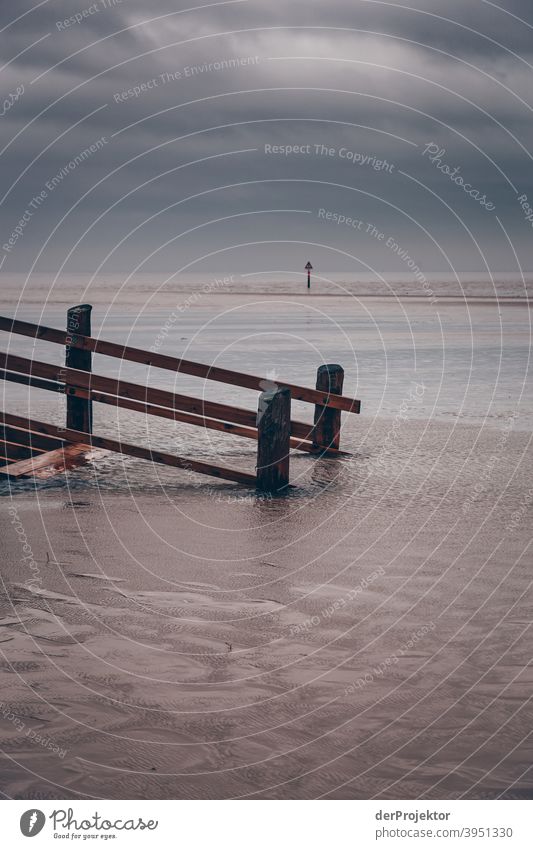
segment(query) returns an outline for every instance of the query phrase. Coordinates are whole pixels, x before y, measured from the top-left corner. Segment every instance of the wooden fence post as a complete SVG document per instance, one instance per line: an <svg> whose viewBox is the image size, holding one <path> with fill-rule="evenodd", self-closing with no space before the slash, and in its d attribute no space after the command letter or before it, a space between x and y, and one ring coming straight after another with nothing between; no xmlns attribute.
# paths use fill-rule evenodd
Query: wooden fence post
<svg viewBox="0 0 533 849"><path fill-rule="evenodd" d="M79 335L91 336L91 314L92 306L88 304L83 304L68 309L67 316L67 331L68 335L66 348L65 367L91 372L92 368L92 352L74 348L70 343L71 339ZM67 406L66 427L75 430L92 433L92 400L69 395L69 388L67 383L65 387L67 399Z"/></svg>
<svg viewBox="0 0 533 849"><path fill-rule="evenodd" d="M257 488L262 491L274 493L288 486L289 480L290 422L291 393L289 388L277 388L262 392L259 398L257 419L258 437L257 462Z"/></svg>
<svg viewBox="0 0 533 849"><path fill-rule="evenodd" d="M339 449L340 444L341 410L315 405L313 436L313 444L315 448L332 448ZM344 376L344 370L339 364L324 364L319 367L317 371L316 389L327 395L342 395Z"/></svg>

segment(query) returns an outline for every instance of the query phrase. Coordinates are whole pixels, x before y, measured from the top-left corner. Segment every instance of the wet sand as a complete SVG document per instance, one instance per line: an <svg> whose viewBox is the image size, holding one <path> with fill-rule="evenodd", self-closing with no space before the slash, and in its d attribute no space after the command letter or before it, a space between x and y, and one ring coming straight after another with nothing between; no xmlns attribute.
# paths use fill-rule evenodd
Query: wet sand
<svg viewBox="0 0 533 849"><path fill-rule="evenodd" d="M0 613L2 794L18 798L445 798L532 795L531 601L529 433L509 424L500 429L445 422L358 419L350 424L350 445L363 447L350 459L317 461L302 455L293 457L293 474L300 484L289 498L270 502L229 484L179 479L173 471L113 459L110 467L69 473L68 480L4 496L0 507L4 560ZM253 466L253 449L239 441L241 467ZM22 561L21 528L33 559Z"/></svg>

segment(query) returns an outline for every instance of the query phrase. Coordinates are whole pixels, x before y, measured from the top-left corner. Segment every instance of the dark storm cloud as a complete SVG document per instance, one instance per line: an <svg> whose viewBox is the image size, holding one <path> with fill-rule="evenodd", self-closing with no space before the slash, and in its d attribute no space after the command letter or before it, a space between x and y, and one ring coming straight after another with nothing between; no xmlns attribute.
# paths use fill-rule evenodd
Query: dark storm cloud
<svg viewBox="0 0 533 849"><path fill-rule="evenodd" d="M497 214L515 237L524 264L529 265L530 231L520 212L516 194L533 193L531 182L531 79L533 20L528 2L508 1L504 10L482 0L441 2L407 3L341 0L319 5L303 1L215 3L181 13L174 3L105 0L35 4L18 4L15 15L4 7L0 13L2 59L10 64L2 71L4 99L24 85L24 91L2 115L2 245L13 232L34 196L43 190L47 195L6 254L5 270L28 269L57 223L64 219L45 250L41 264L54 268L88 227L73 264L87 270L144 220L156 216L113 254L114 267L129 267L173 236L216 218L240 216L180 240L187 257L205 253L205 239L221 246L261 236L275 240L302 239L354 247L354 234L327 226L316 215L322 206L378 222L383 231L396 233L426 262L440 268L443 259L422 226L463 265L476 265L478 253L465 227L503 264L512 262L496 219L422 154L429 142L447 150L442 159L495 204ZM359 239L356 248L365 262L379 259L379 245ZM288 156L265 153L265 145L299 145L300 151ZM303 214L247 215L259 209L306 209ZM160 216L159 212L171 204L201 194ZM173 261L163 250L156 261L161 267ZM374 168L372 161L391 163L391 171ZM315 144L335 151L331 156L315 150ZM105 139L95 152L86 152L97 139ZM50 192L47 183L63 174ZM258 262L270 262L264 251Z"/></svg>

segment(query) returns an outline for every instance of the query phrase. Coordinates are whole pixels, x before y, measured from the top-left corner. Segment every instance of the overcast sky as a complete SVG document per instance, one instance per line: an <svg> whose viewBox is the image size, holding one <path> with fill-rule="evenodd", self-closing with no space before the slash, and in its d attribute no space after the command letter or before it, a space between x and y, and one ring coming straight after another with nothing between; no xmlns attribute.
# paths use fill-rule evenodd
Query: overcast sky
<svg viewBox="0 0 533 849"><path fill-rule="evenodd" d="M309 255L325 271L407 270L399 250L414 258L424 271L515 271L532 269L533 230L526 203L533 205L533 10L531 0L505 0L505 10L486 0L406 0L405 4L375 0L237 0L207 4L165 0L100 0L25 2L2 4L1 210L3 271L54 271L165 271L298 270Z"/></svg>

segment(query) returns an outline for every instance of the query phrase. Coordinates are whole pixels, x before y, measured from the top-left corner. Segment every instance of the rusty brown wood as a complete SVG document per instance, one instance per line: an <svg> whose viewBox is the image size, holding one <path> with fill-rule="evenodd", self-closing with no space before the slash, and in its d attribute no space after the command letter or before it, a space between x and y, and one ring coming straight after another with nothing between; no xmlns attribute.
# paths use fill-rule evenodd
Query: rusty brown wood
<svg viewBox="0 0 533 849"><path fill-rule="evenodd" d="M93 451L92 446L85 444L69 444L62 447L10 463L0 469L0 473L6 475L10 478L31 477L48 477L74 467L85 464L87 455Z"/></svg>
<svg viewBox="0 0 533 849"><path fill-rule="evenodd" d="M264 391L259 398L257 419L258 435L257 466L257 488L262 491L278 494L288 486L289 480L290 448L290 411L291 397L289 388Z"/></svg>
<svg viewBox="0 0 533 849"><path fill-rule="evenodd" d="M67 336L65 354L66 375L73 369L90 373L92 369L92 354L90 350L78 348L75 343L79 336L90 337L91 333L91 315L92 307L88 303L68 308L67 317ZM82 398L67 394L66 411L66 427L88 433L92 432L92 403L90 398Z"/></svg>
<svg viewBox="0 0 533 849"><path fill-rule="evenodd" d="M2 441L0 444L0 450L3 456L7 458L10 461L27 459L31 457L35 454L44 453L41 449L35 449L33 450L27 446L12 442L6 441Z"/></svg>
<svg viewBox="0 0 533 849"><path fill-rule="evenodd" d="M255 486L256 482L255 475L199 461L191 460L164 452L145 448L120 441L89 434L70 429L65 429L33 419L28 419L0 411L0 422L9 425L38 433L59 437L70 443L83 443L99 448L147 460L156 463L180 468L193 472L240 483L250 486Z"/></svg>
<svg viewBox="0 0 533 849"><path fill-rule="evenodd" d="M83 372L0 352L0 367L5 371L21 372L32 377L43 378L58 383L65 382L68 388L77 387L93 391L99 391L109 394L173 409L181 410L198 415L252 427L256 425L256 414L250 411L220 403L207 401L176 394L169 391L142 386L126 381L119 381L92 373ZM311 440L312 426L305 423L292 421L291 426L291 433L299 438Z"/></svg>
<svg viewBox="0 0 533 849"><path fill-rule="evenodd" d="M106 393L91 391L77 387L70 386L68 392L87 399L89 394L93 401L136 411L141 413L218 431L245 438L257 440L257 429L192 414L185 413L167 408L123 398ZM59 382L47 380L15 372L7 371L0 369L0 379L23 384L59 393L64 393L65 385ZM326 456L350 456L348 452L329 449L315 445L311 441L291 436L290 445L292 449L314 454L319 453ZM311 431L311 426L307 425L307 429Z"/></svg>
<svg viewBox="0 0 533 849"><path fill-rule="evenodd" d="M0 438L13 442L13 443L26 446L33 450L40 450L47 451L60 447L64 444L64 440L41 434L32 432L26 429L12 427L0 424Z"/></svg>

